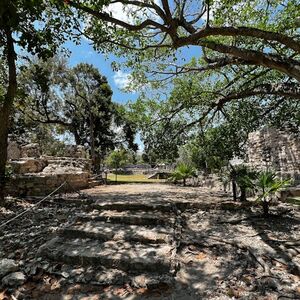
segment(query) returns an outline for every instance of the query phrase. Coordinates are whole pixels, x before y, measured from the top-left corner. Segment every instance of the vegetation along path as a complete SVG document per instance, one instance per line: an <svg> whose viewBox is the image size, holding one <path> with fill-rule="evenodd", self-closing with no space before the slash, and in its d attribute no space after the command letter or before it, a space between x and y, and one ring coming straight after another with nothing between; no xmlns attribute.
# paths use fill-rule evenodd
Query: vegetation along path
<svg viewBox="0 0 300 300"><path fill-rule="evenodd" d="M57 226L38 231L36 224L37 212L34 212L20 221L20 227L31 219L30 234L40 235L38 240L30 241L31 248L36 244L36 249L25 250L29 239L14 238L26 253L19 254L21 250L14 251L24 260L22 270L26 275L27 281L16 290L11 290L17 299L232 299L232 297L244 299L299 299L299 232L300 216L298 208L285 203L276 207L276 213L267 220L260 216L260 208L231 201L230 194L201 188L186 188L164 184L153 184L125 184L96 187L85 191L80 196L72 195L54 198L40 208L39 215L44 215L37 221L44 223L58 219ZM35 202L29 198L25 205L30 206ZM7 252L7 240L2 239L3 246ZM28 235L23 227L19 234ZM11 242L9 247L18 247Z"/></svg>

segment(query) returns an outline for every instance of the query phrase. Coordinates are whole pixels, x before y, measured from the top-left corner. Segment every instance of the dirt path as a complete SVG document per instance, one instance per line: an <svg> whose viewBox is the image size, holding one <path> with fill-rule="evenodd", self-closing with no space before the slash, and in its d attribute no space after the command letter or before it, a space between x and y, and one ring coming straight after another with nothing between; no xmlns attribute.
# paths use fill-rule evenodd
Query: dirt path
<svg viewBox="0 0 300 300"><path fill-rule="evenodd" d="M0 241L0 258L8 257L20 262L20 270L26 275L27 281L18 288L11 288L6 291L7 295L12 292L17 299L194 299L300 299L299 270L299 236L300 215L297 207L281 204L271 209L281 217L272 217L267 220L259 217L260 208L232 202L230 195L223 192L200 188L181 187L163 184L121 184L119 185L101 186L82 191L82 196L70 195L54 199L3 231ZM14 215L16 210L32 205L34 201L18 201L18 207L13 206L0 214L0 222ZM40 248L39 255L35 251Z"/></svg>

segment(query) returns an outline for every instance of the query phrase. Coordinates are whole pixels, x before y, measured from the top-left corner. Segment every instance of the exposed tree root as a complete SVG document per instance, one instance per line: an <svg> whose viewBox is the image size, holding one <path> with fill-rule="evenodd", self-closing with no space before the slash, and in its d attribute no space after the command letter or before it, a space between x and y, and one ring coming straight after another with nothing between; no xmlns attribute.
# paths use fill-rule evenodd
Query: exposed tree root
<svg viewBox="0 0 300 300"><path fill-rule="evenodd" d="M211 237L203 237L203 239L215 241L233 246L243 251L247 251L255 262L262 267L263 270L265 274L270 274L270 269L268 265L260 256L255 253L255 249L252 248L240 242L236 241L230 241L215 237L209 236ZM208 244L209 247L214 246L214 244L210 244L206 241L199 242L199 241L194 240L189 243L190 244L198 245L202 247L204 243Z"/></svg>

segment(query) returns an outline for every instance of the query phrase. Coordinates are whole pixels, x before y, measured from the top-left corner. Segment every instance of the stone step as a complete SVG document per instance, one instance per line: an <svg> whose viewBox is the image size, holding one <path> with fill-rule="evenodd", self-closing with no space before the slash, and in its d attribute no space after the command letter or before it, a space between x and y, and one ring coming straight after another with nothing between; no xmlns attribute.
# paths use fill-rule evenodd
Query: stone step
<svg viewBox="0 0 300 300"><path fill-rule="evenodd" d="M146 244L148 245L138 244L132 244L125 241L108 241L101 244L98 240L84 239L65 239L62 237L56 237L40 247L37 255L56 261L74 265L81 265L85 266L89 265L94 267L101 266L110 268L114 268L135 274L140 274L144 272L151 272L159 274L171 272L172 264L172 259L175 254L175 249L171 246L167 244L162 245Z"/></svg>
<svg viewBox="0 0 300 300"><path fill-rule="evenodd" d="M77 216L76 221L84 222L91 221L103 221L109 223L118 223L132 225L146 225L155 226L159 225L166 226L173 225L175 221L174 217L170 214L162 213L158 211L147 212L141 211L122 211L106 210L104 211L93 211L90 213L85 213Z"/></svg>
<svg viewBox="0 0 300 300"><path fill-rule="evenodd" d="M116 269L102 267L95 268L92 266L73 266L64 264L63 270L55 270L55 263L53 264L47 261L46 266L41 266L41 269L49 274L56 276L61 276L65 278L67 282L73 283L84 284L88 283L94 285L98 285L103 286L112 285L123 286L126 284L130 284L131 287L136 288L147 288L151 289L156 288L161 288L163 284L166 287L171 287L175 284L175 279L172 273L165 273L161 274L153 273L146 272L141 274L130 274L124 271ZM35 273L37 268L35 267Z"/></svg>
<svg viewBox="0 0 300 300"><path fill-rule="evenodd" d="M99 222L91 222L77 223L68 227L64 228L59 231L59 235L68 238L87 238L96 239L104 241L115 240L115 241L120 240L130 241L144 243L166 243L171 242L172 238L171 237L172 232L171 228L168 229L160 227L148 228L144 226L127 225Z"/></svg>
<svg viewBox="0 0 300 300"><path fill-rule="evenodd" d="M145 202L139 201L140 202L126 201L111 201L109 202L97 201L91 205L92 208L100 210L114 210L118 211L131 210L150 211L155 210L165 212L172 212L174 207L171 203L162 203L164 202L159 203L155 202L156 203L152 203L149 201Z"/></svg>

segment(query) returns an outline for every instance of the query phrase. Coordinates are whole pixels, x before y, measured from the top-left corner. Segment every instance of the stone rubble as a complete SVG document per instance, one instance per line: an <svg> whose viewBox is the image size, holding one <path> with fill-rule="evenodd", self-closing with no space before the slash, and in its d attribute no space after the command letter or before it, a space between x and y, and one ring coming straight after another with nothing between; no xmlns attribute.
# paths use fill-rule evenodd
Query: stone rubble
<svg viewBox="0 0 300 300"><path fill-rule="evenodd" d="M38 144L30 144L19 146L15 141L10 141L8 148L8 159L9 157L8 167L12 173L6 187L7 193L13 196L45 196L50 193L66 181L68 183L60 192L75 191L89 187L89 183L91 174L91 161L86 158L86 154L83 147L71 145L67 147L66 152L67 157L55 157L42 155Z"/></svg>

